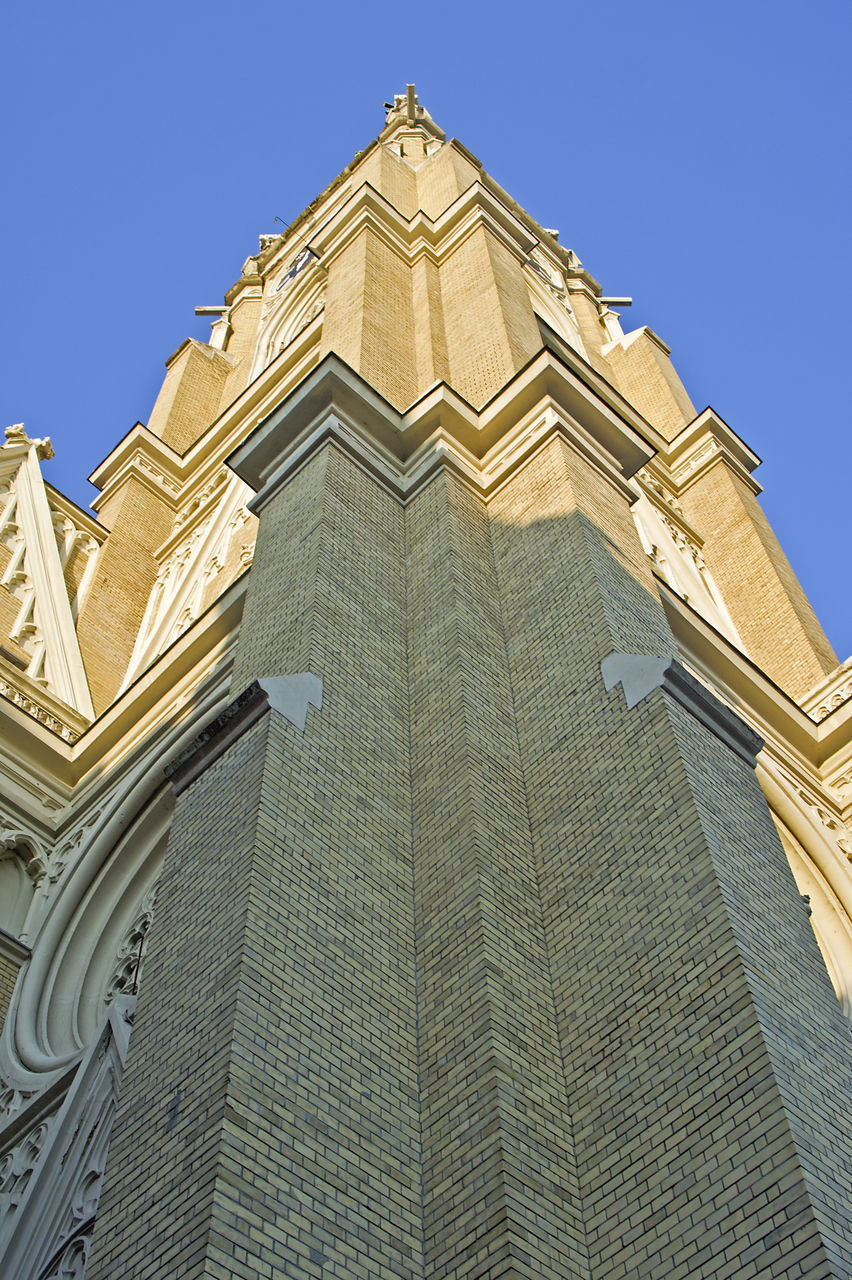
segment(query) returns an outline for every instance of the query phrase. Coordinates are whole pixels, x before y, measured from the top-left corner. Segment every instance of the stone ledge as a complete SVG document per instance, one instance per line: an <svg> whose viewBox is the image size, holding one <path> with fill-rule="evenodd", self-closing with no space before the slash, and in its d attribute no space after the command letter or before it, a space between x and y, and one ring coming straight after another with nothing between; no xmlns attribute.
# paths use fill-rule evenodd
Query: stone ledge
<svg viewBox="0 0 852 1280"><path fill-rule="evenodd" d="M655 690L660 687L734 751L751 767L755 767L757 755L764 745L763 740L737 715L725 705L675 659L650 655L611 653L600 665L605 688L608 692L617 684L621 684L628 711Z"/></svg>
<svg viewBox="0 0 852 1280"><path fill-rule="evenodd" d="M175 794L179 795L257 721L270 710L275 710L303 733L305 729L308 705L313 705L318 711L322 706L322 681L311 672L277 677L264 677L253 682L216 717L189 746L164 768L165 775L172 784Z"/></svg>

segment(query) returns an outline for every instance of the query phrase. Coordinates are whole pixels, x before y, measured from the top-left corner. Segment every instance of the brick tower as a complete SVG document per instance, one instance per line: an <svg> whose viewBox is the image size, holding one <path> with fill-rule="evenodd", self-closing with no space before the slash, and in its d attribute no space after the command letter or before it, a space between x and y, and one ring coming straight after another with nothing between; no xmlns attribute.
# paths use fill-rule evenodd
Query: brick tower
<svg viewBox="0 0 852 1280"><path fill-rule="evenodd" d="M188 340L174 354L147 426L137 423L96 472L98 521L42 481L50 444L11 427L0 455L0 759L8 782L0 803L0 974L8 1010L1 1048L0 1245L9 1277L475 1280L847 1277L852 1276L850 1041L852 1002L852 670L838 663L761 512L752 451L711 407L697 414L655 332L622 332L616 300L434 123L410 87L390 106L384 130L282 235L265 236L213 318L210 344Z"/></svg>

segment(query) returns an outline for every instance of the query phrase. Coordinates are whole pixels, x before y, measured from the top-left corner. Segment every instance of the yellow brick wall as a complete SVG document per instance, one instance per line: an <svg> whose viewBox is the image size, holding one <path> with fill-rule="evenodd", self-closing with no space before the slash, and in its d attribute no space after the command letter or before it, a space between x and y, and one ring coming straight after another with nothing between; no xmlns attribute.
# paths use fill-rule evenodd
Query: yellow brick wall
<svg viewBox="0 0 852 1280"><path fill-rule="evenodd" d="M433 220L438 218L462 192L468 189L479 177L477 169L451 145L446 145L432 155L417 171L418 197L420 207Z"/></svg>
<svg viewBox="0 0 852 1280"><path fill-rule="evenodd" d="M452 387L477 407L486 402L517 370L513 347L507 332L502 312L501 297L495 280L489 232L479 227L441 265L440 282L451 382Z"/></svg>
<svg viewBox="0 0 852 1280"><path fill-rule="evenodd" d="M114 496L108 512L102 512L111 531L100 551L95 577L78 619L77 634L96 713L105 709L114 698L124 676L156 577L158 567L154 554L172 528L174 512L137 478L131 477Z"/></svg>
<svg viewBox="0 0 852 1280"><path fill-rule="evenodd" d="M172 361L148 422L149 429L160 437L178 453L184 453L218 415L220 402L225 384L232 366L227 356L201 343L190 341Z"/></svg>
<svg viewBox="0 0 852 1280"><path fill-rule="evenodd" d="M668 356L647 334L643 333L626 347L615 346L607 354L606 358L611 370L610 380L632 405L668 440L672 440L685 425L695 417L695 410Z"/></svg>
<svg viewBox="0 0 852 1280"><path fill-rule="evenodd" d="M834 1123L845 1032L806 917L752 770L669 695L658 691L628 712L620 687L604 694L599 664L608 652L671 653L671 641L626 521L626 505L576 455L553 446L525 466L491 503L493 541L531 826L537 858L557 1025L563 1039L586 1240L595 1280L613 1277L780 1276L819 1274L844 1227L830 1145L813 1135ZM801 1218L760 1208L791 1187ZM810 1063L817 1044L823 1045L820 1067Z"/></svg>
<svg viewBox="0 0 852 1280"><path fill-rule="evenodd" d="M420 395L436 381L449 381L449 364L440 287L440 278L437 265L423 255L413 264L412 277L413 334L417 379L417 391Z"/></svg>
<svg viewBox="0 0 852 1280"><path fill-rule="evenodd" d="M362 300L362 336L359 371L369 383L399 409L406 408L417 396L417 381L415 347L413 341L412 278L410 264L375 234L367 231L365 250L365 294Z"/></svg>
<svg viewBox="0 0 852 1280"><path fill-rule="evenodd" d="M261 299L254 297L242 297L232 306L229 316L232 332L228 341L226 353L231 363L214 417L223 412L244 389L248 385L254 353L261 310Z"/></svg>
<svg viewBox="0 0 852 1280"><path fill-rule="evenodd" d="M703 554L752 660L793 697L800 697L838 664L837 660L753 492L720 460L680 493L679 500L688 519L705 540Z"/></svg>
<svg viewBox="0 0 852 1280"><path fill-rule="evenodd" d="M414 888L418 936L420 1067L423 1149L425 1274L444 1277L498 1274L562 1277L587 1274L582 1221L561 1044L549 995L549 957L540 915L539 892L486 506L454 478L440 474L406 511Z"/></svg>
<svg viewBox="0 0 852 1280"><path fill-rule="evenodd" d="M378 191L406 218L411 218L417 211L418 206L417 193L417 178L414 170L404 161L384 147L378 147L373 149L357 170L358 183L367 182Z"/></svg>
<svg viewBox="0 0 852 1280"><path fill-rule="evenodd" d="M311 1275L422 1275L414 924L411 882L403 512L400 505L329 446L288 487L285 500L268 508L273 536L258 548L247 602L237 684L261 674L317 670L323 679L323 710L310 712L304 736L275 713L248 732L177 801L169 863L161 887L149 951L89 1274L157 1277ZM189 956L197 979L184 981Z"/></svg>
<svg viewBox="0 0 852 1280"><path fill-rule="evenodd" d="M321 344L321 356L334 352L354 369L359 370L363 323L363 291L366 272L367 246L367 233L363 230L329 263Z"/></svg>

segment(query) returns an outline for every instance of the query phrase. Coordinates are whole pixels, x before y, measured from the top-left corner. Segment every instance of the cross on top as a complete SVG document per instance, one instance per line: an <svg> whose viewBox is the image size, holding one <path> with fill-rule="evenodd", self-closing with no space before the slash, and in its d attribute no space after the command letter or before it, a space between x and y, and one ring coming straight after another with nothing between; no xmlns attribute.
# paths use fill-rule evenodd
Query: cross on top
<svg viewBox="0 0 852 1280"><path fill-rule="evenodd" d="M419 104L414 84L406 84L406 94L395 94L393 104L387 103L383 104L388 111L400 112L404 110L408 121L413 123L416 119Z"/></svg>

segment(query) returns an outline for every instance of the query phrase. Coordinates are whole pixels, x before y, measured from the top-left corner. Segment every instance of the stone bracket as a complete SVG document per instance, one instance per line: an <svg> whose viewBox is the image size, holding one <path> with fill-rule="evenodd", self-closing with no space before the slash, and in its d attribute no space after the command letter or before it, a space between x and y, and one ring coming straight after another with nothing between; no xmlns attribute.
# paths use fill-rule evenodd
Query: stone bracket
<svg viewBox="0 0 852 1280"><path fill-rule="evenodd" d="M269 710L273 710L285 718L301 732L305 730L308 706L312 705L319 711L322 706L322 681L311 673L260 678L250 685L215 718L200 735L163 770L171 782L175 793L179 795L235 741Z"/></svg>
<svg viewBox="0 0 852 1280"><path fill-rule="evenodd" d="M751 767L755 767L756 757L764 745L763 740L735 713L719 701L717 697L685 669L676 659L651 655L612 653L601 662L601 673L606 691L621 683L627 709L631 709L657 688L661 688L732 749Z"/></svg>

